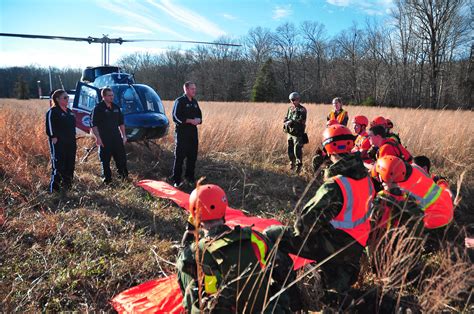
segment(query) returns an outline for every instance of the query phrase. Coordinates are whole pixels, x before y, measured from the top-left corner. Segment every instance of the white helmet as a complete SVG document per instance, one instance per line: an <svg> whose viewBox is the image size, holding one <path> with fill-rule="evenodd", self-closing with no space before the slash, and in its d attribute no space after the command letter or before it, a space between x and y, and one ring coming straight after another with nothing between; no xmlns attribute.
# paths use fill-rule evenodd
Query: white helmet
<svg viewBox="0 0 474 314"><path fill-rule="evenodd" d="M299 93L297 92L292 92L289 96L289 100L291 100L297 98L301 98Z"/></svg>

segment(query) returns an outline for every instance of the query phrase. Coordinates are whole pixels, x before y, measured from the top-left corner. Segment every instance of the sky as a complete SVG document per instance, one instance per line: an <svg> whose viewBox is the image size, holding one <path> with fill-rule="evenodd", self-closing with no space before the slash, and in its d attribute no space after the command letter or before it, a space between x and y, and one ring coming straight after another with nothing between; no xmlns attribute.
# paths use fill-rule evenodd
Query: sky
<svg viewBox="0 0 474 314"><path fill-rule="evenodd" d="M392 0L288 0L284 1L260 0L72 0L0 0L0 33L8 33L84 37L101 37L105 34L112 38L135 39L152 39L213 41L222 36L237 39L247 34L250 29L260 26L272 30L286 22L291 22L296 25L307 20L320 22L325 25L328 35L332 36L356 23L362 26L367 19L382 19L386 18L392 5ZM63 67L80 68L101 64L101 45L82 42L4 37L0 37L0 67L34 65L44 67ZM194 45L186 44L147 42L149 43L128 43L112 45L110 49L110 63L113 64L122 56L136 52L160 53L171 47L182 49L191 49Z"/></svg>

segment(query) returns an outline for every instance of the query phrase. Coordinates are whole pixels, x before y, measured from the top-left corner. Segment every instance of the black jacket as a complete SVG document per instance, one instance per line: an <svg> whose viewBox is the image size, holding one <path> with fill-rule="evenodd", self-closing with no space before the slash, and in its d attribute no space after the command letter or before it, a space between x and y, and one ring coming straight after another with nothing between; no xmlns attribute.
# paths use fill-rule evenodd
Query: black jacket
<svg viewBox="0 0 474 314"><path fill-rule="evenodd" d="M49 138L58 138L58 143L76 143L76 122L74 113L68 108L64 111L58 106L50 108L46 114L46 119L45 123L46 127L46 133Z"/></svg>
<svg viewBox="0 0 474 314"><path fill-rule="evenodd" d="M103 142L116 141L121 140L121 135L119 130L119 126L124 124L124 118L120 108L115 104L113 102L111 109L107 108L107 106L104 101L102 101L96 105L91 114L91 123L92 127L97 127L101 138Z"/></svg>
<svg viewBox="0 0 474 314"><path fill-rule="evenodd" d="M193 119L198 118L202 120L202 114L197 101L194 97L191 101L188 98L184 93L183 95L176 99L174 105L172 112L173 120L176 125L176 131L187 130L193 130L198 129L194 125L184 122L188 119Z"/></svg>

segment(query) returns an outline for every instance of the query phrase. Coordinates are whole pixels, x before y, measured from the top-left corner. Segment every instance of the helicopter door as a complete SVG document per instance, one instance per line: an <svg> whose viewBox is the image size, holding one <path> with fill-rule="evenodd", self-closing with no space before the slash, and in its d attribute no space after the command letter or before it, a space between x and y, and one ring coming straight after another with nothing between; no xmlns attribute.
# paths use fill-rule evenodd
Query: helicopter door
<svg viewBox="0 0 474 314"><path fill-rule="evenodd" d="M90 115L96 104L101 100L100 91L99 89L93 86L86 84L82 82L78 82L76 87L76 91L74 99L73 106L72 110L74 111L76 118L76 130L79 133L84 133L89 134L90 130Z"/></svg>

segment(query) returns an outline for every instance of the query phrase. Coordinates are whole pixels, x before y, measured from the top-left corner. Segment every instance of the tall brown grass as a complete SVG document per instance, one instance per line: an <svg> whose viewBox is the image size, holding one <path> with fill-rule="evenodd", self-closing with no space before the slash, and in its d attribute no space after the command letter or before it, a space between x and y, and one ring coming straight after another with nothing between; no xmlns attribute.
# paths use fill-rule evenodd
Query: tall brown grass
<svg viewBox="0 0 474 314"><path fill-rule="evenodd" d="M96 153L92 155L87 163L77 163L73 190L64 197L46 194L50 174L49 155L43 120L48 107L47 101L0 99L0 173L1 207L4 216L0 226L0 308L6 311L71 310L110 310L109 299L126 288L175 270L168 263L160 264L160 260L172 263L177 252L175 245L184 229L186 214L167 201L153 200L144 192L129 184L117 184L111 188L104 188L99 177L100 167ZM221 186L227 191L231 206L291 223L294 218L292 211L311 177L309 161L319 143L329 105L307 104L308 113L307 130L311 142L304 148L305 172L299 177L287 171L286 138L282 130L282 123L288 104L200 102L204 122L199 128L200 136L197 174ZM425 154L432 159L434 172L448 177L454 188L459 182L460 173L466 171L460 190L462 198L458 211L457 223L463 226L472 224L473 182L474 147L473 143L474 113L467 111L434 111L426 110L348 107L349 115L364 114L371 118L381 115L391 118L404 143L414 155ZM148 149L139 144L127 144L127 154L132 180L145 178L163 180L169 177L173 158L173 126L169 134ZM440 303L432 290L441 291L452 286L441 279L443 274L433 273L425 275L430 280L415 288L414 292L423 298L422 308L445 308L458 297L450 295ZM473 270L462 259L452 262L440 254L439 265L466 272ZM391 282L386 279L394 274L389 272L379 278L388 286L399 287L399 278ZM92 139L78 139L79 147L88 147L94 143ZM165 101L166 113L171 120L172 101ZM85 153L79 148L77 160Z"/></svg>

